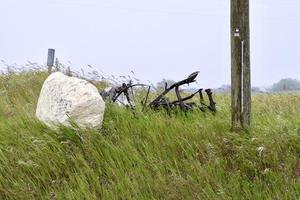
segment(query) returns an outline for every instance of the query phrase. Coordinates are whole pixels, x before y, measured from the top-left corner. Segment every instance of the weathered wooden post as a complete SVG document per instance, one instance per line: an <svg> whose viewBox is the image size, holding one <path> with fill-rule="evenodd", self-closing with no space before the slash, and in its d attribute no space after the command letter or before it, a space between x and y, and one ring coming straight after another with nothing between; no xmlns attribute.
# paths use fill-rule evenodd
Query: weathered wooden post
<svg viewBox="0 0 300 200"><path fill-rule="evenodd" d="M54 64L55 53L55 49L48 49L47 65L48 67L48 73L51 73L52 72L52 68Z"/></svg>
<svg viewBox="0 0 300 200"><path fill-rule="evenodd" d="M251 112L251 88L250 65L250 38L249 7L249 0L231 0L231 89L232 107L232 130L237 130L241 128L246 128L250 126Z"/></svg>

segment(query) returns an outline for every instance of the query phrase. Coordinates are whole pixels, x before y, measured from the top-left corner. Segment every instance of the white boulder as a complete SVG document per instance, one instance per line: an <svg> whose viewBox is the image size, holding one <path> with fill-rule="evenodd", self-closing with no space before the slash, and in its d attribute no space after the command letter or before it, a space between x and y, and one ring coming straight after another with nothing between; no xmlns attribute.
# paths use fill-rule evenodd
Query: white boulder
<svg viewBox="0 0 300 200"><path fill-rule="evenodd" d="M84 80L77 78L73 77L69 77L59 72L55 72L48 77L44 83L40 93L36 111L36 115L39 120L50 126L61 124L66 126L70 126L70 121L74 122L78 125L83 128L88 127L96 128L100 128L102 124L103 119L105 110L105 104L96 87L90 83Z"/></svg>

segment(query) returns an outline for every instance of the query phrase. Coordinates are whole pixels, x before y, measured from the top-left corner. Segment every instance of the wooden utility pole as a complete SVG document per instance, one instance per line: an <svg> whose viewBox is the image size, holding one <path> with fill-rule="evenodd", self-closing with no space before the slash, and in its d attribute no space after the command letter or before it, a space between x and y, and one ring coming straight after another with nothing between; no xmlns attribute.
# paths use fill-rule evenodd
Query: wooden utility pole
<svg viewBox="0 0 300 200"><path fill-rule="evenodd" d="M241 128L246 128L250 126L251 112L251 84L250 61L250 34L249 11L249 0L231 0L231 78L232 118L232 129L237 130Z"/></svg>
<svg viewBox="0 0 300 200"><path fill-rule="evenodd" d="M55 49L48 49L48 55L47 59L48 73L50 74L52 72L52 68L54 64L55 53Z"/></svg>

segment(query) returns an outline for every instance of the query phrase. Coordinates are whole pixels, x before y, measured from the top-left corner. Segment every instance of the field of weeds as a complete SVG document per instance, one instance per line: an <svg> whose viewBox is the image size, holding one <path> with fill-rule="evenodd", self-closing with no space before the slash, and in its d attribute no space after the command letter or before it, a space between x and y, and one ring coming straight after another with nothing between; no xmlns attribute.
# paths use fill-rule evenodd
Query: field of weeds
<svg viewBox="0 0 300 200"><path fill-rule="evenodd" d="M215 95L218 112L214 117L211 113L193 112L184 115L179 113L169 116L162 112L148 112L136 115L125 109L108 104L102 131L61 127L55 131L48 128L35 118L35 109L39 93L47 74L42 72L33 71L21 73L12 73L0 75L0 199L146 199L300 199L300 93L273 94L258 94L253 96L253 123L250 131L237 133L230 132L230 96Z"/></svg>

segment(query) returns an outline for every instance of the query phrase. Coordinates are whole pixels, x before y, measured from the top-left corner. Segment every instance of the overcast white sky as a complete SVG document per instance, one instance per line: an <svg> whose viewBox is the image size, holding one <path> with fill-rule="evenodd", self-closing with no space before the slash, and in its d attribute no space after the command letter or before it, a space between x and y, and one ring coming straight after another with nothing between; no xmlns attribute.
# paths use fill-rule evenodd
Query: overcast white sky
<svg viewBox="0 0 300 200"><path fill-rule="evenodd" d="M199 69L201 73L197 81L204 87L217 87L221 85L230 83L230 16L230 0L225 0L0 0L0 58L8 63L25 64L27 60L44 64L46 60L47 48L55 48L57 57L64 63L70 61L73 69L86 68L88 63L107 74L121 75L129 74L132 69L140 79L156 82L164 78L178 80ZM251 21L252 81L254 86L268 86L282 78L287 77L300 79L300 0L250 0L251 8Z"/></svg>

